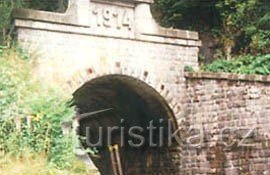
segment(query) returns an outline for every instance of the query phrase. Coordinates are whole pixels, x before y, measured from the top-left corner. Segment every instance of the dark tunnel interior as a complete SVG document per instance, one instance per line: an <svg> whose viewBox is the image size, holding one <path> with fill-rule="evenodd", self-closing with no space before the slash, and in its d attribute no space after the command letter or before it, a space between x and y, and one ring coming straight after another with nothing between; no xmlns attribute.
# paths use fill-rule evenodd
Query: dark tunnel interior
<svg viewBox="0 0 270 175"><path fill-rule="evenodd" d="M162 166L172 169L175 168L170 156L166 138L169 128L169 122L173 131L176 127L176 123L173 112L160 94L154 89L145 83L137 79L123 75L107 75L88 81L73 94L73 102L76 107L78 114L84 114L98 111L102 111L79 119L79 127L77 131L79 136L81 136L81 142L83 147L97 150L97 155L89 154L94 163L102 174L106 175L110 174L114 174L110 157L110 153L108 146L116 144L120 146L119 150L122 167L124 174L132 175L133 174L166 174L163 170ZM139 134L144 137L144 141L139 142L138 137L131 137L129 132L132 127L138 127L142 130L134 129L134 133ZM152 137L150 131L146 128L150 126L150 121L156 129L153 130ZM130 140L133 143L144 143L134 147L129 144ZM109 134L108 128L117 127ZM110 140L108 140L109 135L112 136ZM102 133L99 128L102 128ZM163 128L162 131L158 128Z"/></svg>

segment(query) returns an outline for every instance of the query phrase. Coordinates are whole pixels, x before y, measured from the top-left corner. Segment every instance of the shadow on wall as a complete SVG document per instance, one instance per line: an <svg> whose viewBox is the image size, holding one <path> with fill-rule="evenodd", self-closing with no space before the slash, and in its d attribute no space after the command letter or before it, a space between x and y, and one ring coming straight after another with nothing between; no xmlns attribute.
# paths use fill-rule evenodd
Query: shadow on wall
<svg viewBox="0 0 270 175"><path fill-rule="evenodd" d="M42 1L30 0L32 1L28 1L25 3L29 3L29 7L32 9L46 11L57 12L61 13L65 13L68 8L72 2L73 0L54 0L46 1Z"/></svg>

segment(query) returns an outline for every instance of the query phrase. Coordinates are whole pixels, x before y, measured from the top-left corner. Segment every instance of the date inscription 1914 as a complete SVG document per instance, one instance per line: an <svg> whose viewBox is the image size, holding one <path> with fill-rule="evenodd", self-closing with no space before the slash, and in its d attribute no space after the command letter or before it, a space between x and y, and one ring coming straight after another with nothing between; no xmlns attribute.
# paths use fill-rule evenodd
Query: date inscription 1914
<svg viewBox="0 0 270 175"><path fill-rule="evenodd" d="M116 9L102 8L98 7L94 9L93 8L92 13L95 17L95 25L99 27L113 28L120 29L126 28L129 30L131 30L133 21L132 16L126 9Z"/></svg>

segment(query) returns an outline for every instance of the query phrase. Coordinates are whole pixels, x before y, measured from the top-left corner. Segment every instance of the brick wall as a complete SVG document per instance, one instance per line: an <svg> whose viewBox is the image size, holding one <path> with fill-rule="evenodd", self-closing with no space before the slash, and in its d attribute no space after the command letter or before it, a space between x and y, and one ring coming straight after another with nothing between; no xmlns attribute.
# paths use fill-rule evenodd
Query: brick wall
<svg viewBox="0 0 270 175"><path fill-rule="evenodd" d="M270 174L270 154L269 143L270 129L269 125L270 119L270 77L264 76L203 73L202 73L185 73L186 80L185 85L186 92L183 101L182 125L180 124L182 138L185 142L182 146L181 174L216 174L237 175L242 174L249 175Z"/></svg>

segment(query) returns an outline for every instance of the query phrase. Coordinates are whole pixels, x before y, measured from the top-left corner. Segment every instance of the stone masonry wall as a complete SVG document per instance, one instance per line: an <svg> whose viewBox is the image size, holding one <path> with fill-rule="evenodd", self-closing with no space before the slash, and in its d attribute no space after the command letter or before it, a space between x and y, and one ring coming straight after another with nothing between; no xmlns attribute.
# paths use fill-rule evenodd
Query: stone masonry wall
<svg viewBox="0 0 270 175"><path fill-rule="evenodd" d="M14 13L14 22L18 43L23 47L30 51L33 56L37 58L37 67L35 72L36 78L49 83L54 86L58 86L64 90L68 89L67 94L71 94L82 85L91 79L106 75L117 74L127 75L143 81L160 93L171 107L177 119L180 117L181 105L179 101L183 93L182 91L184 82L184 66L188 65L198 68L198 55L199 47L201 43L197 32L160 27L155 21L152 16L150 8L151 0L134 0L130 1L122 0L95 0L91 1L87 0L70 0L70 5L65 13L57 13L25 9L17 9Z"/></svg>
<svg viewBox="0 0 270 175"><path fill-rule="evenodd" d="M220 175L224 174L229 175L270 175L270 151L269 147L270 131L270 77L262 76L223 74L202 73L185 73L186 80L185 85L186 92L183 101L183 109L184 107L182 122L180 126L182 130L182 138L184 141L182 153L181 168L181 174L216 174Z"/></svg>
<svg viewBox="0 0 270 175"><path fill-rule="evenodd" d="M38 58L36 73L37 78L52 83L56 83L61 88L69 88L70 94L87 81L103 75L118 74L127 75L141 80L158 91L170 106L180 127L183 143L176 149L170 151L172 157L176 157L174 161L180 166L180 174L187 175L203 174L230 175L269 175L270 161L270 125L270 78L262 76L251 76L224 74L192 73L184 73L184 66L188 65L198 68L198 54L200 43L198 33L190 31L163 28L157 25L153 19L150 10L150 4L153 0L135 0L131 1L115 0L70 0L70 6L64 14L22 9L15 11L14 22L19 44L28 49L32 55ZM169 172L167 174L179 174Z"/></svg>
<svg viewBox="0 0 270 175"><path fill-rule="evenodd" d="M75 79L80 79L77 74L83 74L85 80L82 80L72 87L74 91L87 80L102 75L118 73L139 77L146 72L151 82L146 82L155 88L155 84L174 85L179 81L183 81L183 69L186 64L194 67L198 67L198 53L200 44L198 33L184 30L166 29L159 26L154 20L150 11L150 6L151 0L141 0L127 1L117 0L113 1L107 0L70 0L70 6L64 14L24 9L19 9L14 12L14 21L19 43L38 58L38 63L37 74L39 78L64 85ZM87 74L91 71L91 75Z"/></svg>
<svg viewBox="0 0 270 175"><path fill-rule="evenodd" d="M67 93L71 94L87 81L100 76L114 74L121 74L130 76L139 79L143 81L156 90L164 97L173 110L177 119L180 113L180 102L184 80L184 66L187 65L198 68L198 54L200 43L198 33L186 30L170 29L160 27L153 19L150 9L151 0L135 0L131 1L115 0L95 0L91 1L87 0L70 0L69 8L64 14L24 9L19 9L14 12L14 21L17 34L17 39L21 46L29 50L31 54L38 58L37 61L36 77L55 86L58 85L64 89L68 89Z"/></svg>

